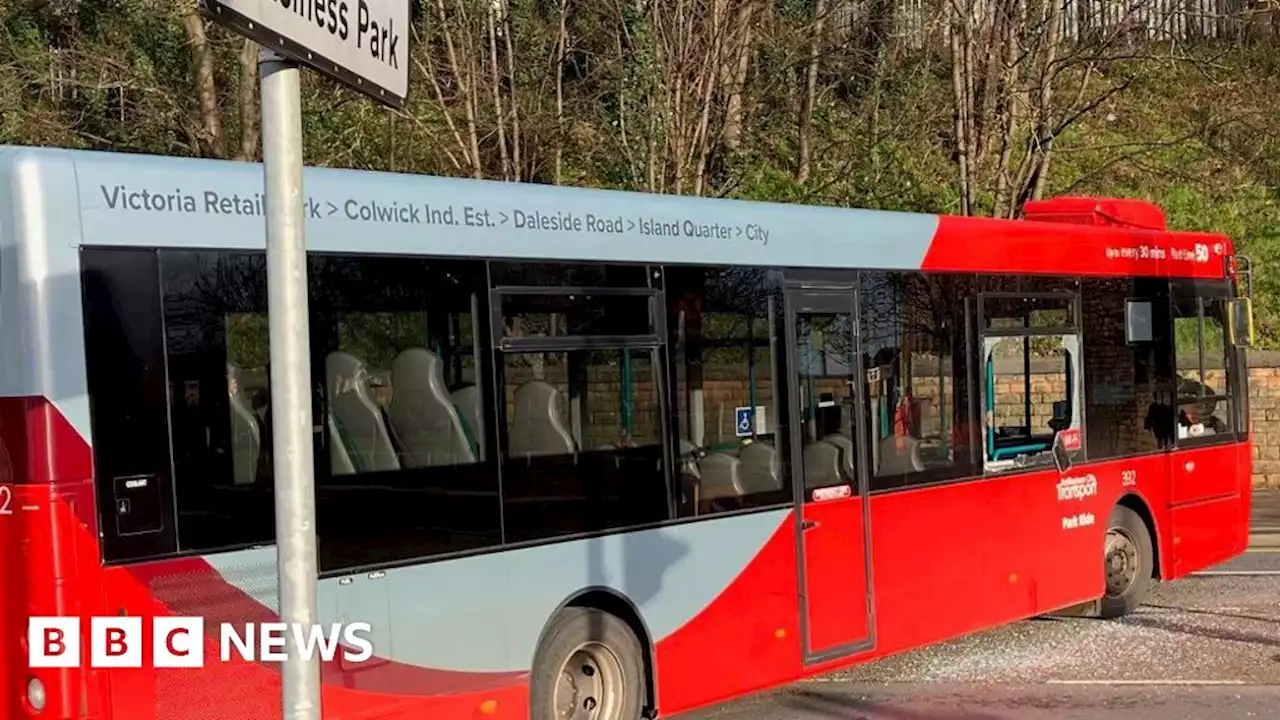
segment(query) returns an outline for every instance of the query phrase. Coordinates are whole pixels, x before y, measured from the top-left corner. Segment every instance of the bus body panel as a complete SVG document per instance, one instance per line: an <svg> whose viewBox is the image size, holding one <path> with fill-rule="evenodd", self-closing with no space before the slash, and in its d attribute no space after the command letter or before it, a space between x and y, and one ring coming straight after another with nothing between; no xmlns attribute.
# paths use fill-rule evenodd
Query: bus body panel
<svg viewBox="0 0 1280 720"><path fill-rule="evenodd" d="M1098 477L1098 494L1068 505L1057 500L1057 472L1030 473L873 496L871 521L876 585L877 648L852 658L805 668L800 656L793 513L764 512L660 529L661 544L692 545L708 532L735 537L771 529L725 586L683 622L668 623L666 635L654 634L660 708L678 713L808 675L886 656L1087 601L1101 592L1101 564L1088 561L1102 547L1102 521L1064 531L1056 505L1071 515L1104 515L1127 492L1158 483L1159 455L1077 467ZM251 551L219 555L216 570L209 555L103 570L105 605L57 609L64 614L202 615L207 623L273 620L274 566ZM435 718L522 717L526 709L528 659L502 673L433 668L392 661L346 671L333 662L324 668L326 718L407 717L428 711ZM165 720L178 717L273 717L278 711L278 672L268 664L243 661L210 662L200 671L147 668L151 648L144 646L144 668L99 671L110 678L112 717ZM418 614L464 618L477 599L438 591L478 577L463 559L399 568L432 575L433 605L416 607ZM497 615L516 636L536 637L545 621L524 607L528 594L496 599ZM535 568L527 554L549 551L587 554L603 538L494 554L493 571L505 572L522 565ZM616 554L600 566L604 575L661 577L665 566L636 544L632 562ZM1213 554L1231 554L1221 537L1192 537L1184 544L1204 548L1201 557L1181 560L1184 574L1204 566ZM96 541L77 518L58 535L90 549ZM401 622L411 627L424 621L411 610L391 620L393 636L404 639ZM1008 507L1019 507L1022 520L1005 534L982 531L1009 521ZM1127 489L1122 481L1127 469L1155 479ZM1238 495L1211 503L1229 513L1246 501ZM221 647L211 632L205 638L206 659L216 658ZM662 612L644 612L644 622L661 627ZM688 559L685 564L708 572L716 564ZM48 588L55 580L47 570L34 580ZM336 579L321 580L322 596L335 589ZM70 596L92 598L93 590L77 587ZM625 546L634 534L610 536ZM469 637L455 631L443 636L455 641ZM1220 454L1235 455L1234 447L1212 448ZM70 503L61 502L62 514L71 516ZM939 597L948 599L943 613L936 606ZM527 643L522 654L531 660L532 645ZM512 583L508 587L522 589L534 583ZM539 594L551 598L563 588ZM733 663L749 655L753 663Z"/></svg>
<svg viewBox="0 0 1280 720"><path fill-rule="evenodd" d="M967 479L870 495L870 528L875 647L859 654L807 667L802 661L795 508L780 508L404 566L319 581L322 621L381 606L374 661L349 667L338 660L324 667L324 715L333 718L521 718L527 714L528 674L537 640L553 610L582 590L608 588L635 605L653 647L658 707L666 715L1087 601L1103 588L1101 553L1107 517L1117 501L1140 503L1151 516L1161 578L1179 577L1242 551L1247 540L1251 454L1247 442L1076 465L1067 477L1095 476L1096 493L1061 500L1055 469ZM7 591L0 607L0 709L16 717L134 719L278 717L280 673L270 663L220 662L216 623L275 620L276 567L273 547L103 567L99 548L77 249L81 244L262 249L261 169L252 164L200 161L198 176L189 161L56 150L0 150L0 333L0 485L12 484L15 501L38 509L0 519L0 540L23 550L0 567ZM513 202L509 185L308 168L308 242L311 250L344 251L359 236L363 251L471 256L827 267L1023 273L1142 274L1221 278L1231 241L1222 237L765 204L521 186L524 199ZM41 613L89 615L201 615L206 621L204 670L149 669L151 650L145 646L143 669L90 670L26 669L26 618ZM648 216L610 244L589 233L551 230L566 208L581 217ZM396 202L425 214L450 206L456 225L398 224ZM38 677L50 691L46 712L35 716L24 702L30 677ZM844 623L839 601L811 606L821 622ZM663 237L660 228L673 222L704 237ZM846 564L840 553L819 553L809 562ZM1177 479L1187 462L1197 471ZM1002 251L983 250L998 238Z"/></svg>

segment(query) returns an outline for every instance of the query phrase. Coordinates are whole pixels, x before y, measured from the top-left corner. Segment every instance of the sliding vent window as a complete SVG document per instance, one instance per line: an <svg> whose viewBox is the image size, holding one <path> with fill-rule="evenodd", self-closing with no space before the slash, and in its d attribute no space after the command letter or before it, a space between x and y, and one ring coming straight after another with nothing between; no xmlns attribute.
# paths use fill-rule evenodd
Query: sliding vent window
<svg viewBox="0 0 1280 720"><path fill-rule="evenodd" d="M618 294L602 291L567 294L506 294L502 295L503 338L526 338L584 336L624 336L647 335L653 332L649 294Z"/></svg>
<svg viewBox="0 0 1280 720"><path fill-rule="evenodd" d="M495 319L502 387L500 394L504 536L506 542L520 542L647 525L669 519L664 434L665 408L658 326L652 314L655 295L647 271L627 266L527 266L496 264L491 275L498 286L490 295L501 313ZM610 285L581 287L578 283L603 281Z"/></svg>

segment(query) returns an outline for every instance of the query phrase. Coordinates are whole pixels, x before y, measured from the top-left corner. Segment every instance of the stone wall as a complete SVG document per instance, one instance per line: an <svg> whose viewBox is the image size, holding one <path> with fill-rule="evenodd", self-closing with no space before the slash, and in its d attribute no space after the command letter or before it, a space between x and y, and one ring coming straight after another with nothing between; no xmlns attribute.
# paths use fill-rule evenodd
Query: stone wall
<svg viewBox="0 0 1280 720"><path fill-rule="evenodd" d="M1253 431L1254 487L1280 487L1280 352L1252 352L1250 356L1249 402ZM703 380L704 442L712 445L735 442L734 424L735 408L749 405L748 384L740 367L706 366ZM597 447L615 442L620 417L617 369L595 366L588 371L588 392L585 422L589 446ZM1045 428L1052 415L1052 403L1065 397L1066 375L1056 362L1038 358L1032 361L1032 427ZM1022 425L1025 388L1020 361L1003 360L997 364L996 418L1001 425ZM642 362L633 367L633 413L636 439L654 440L658 426L658 404L648 362ZM1101 398L1118 380L1093 376L1085 388L1100 413L1113 406L1123 426L1118 433L1144 438L1151 437L1143 428L1146 399L1137 405L1126 397L1109 404ZM925 436L938 431L938 377L916 375L912 394L921 401L920 424ZM512 388L538 374L565 392L568 386L565 368L551 366L534 373L531 368L512 368L508 380L508 413L514 408ZM773 385L766 363L761 363L756 380L755 405L766 408L766 432L772 432ZM813 391L832 394L839 401L848 392L845 383L836 378L824 378ZM1223 387L1223 372L1210 370L1204 382L1215 389ZM1091 446L1108 440L1108 436L1091 434L1088 440ZM567 421L571 413L566 402L560 409ZM681 417L685 417L685 398L680 394ZM1188 368L1178 368L1187 377ZM950 391L944 397L951 402Z"/></svg>
<svg viewBox="0 0 1280 720"><path fill-rule="evenodd" d="M1280 352L1250 352L1249 398L1250 416L1253 434L1253 487L1280 487Z"/></svg>

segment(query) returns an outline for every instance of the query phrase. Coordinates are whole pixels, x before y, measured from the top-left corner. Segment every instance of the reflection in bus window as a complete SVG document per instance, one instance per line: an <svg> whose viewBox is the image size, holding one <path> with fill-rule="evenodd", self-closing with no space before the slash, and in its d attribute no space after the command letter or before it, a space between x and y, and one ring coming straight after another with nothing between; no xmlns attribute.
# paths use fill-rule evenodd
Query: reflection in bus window
<svg viewBox="0 0 1280 720"><path fill-rule="evenodd" d="M864 372L864 412L873 490L942 480L962 476L968 466L968 383L966 379L964 298L972 286L966 276L935 276L895 272L865 272L861 274L860 315Z"/></svg>
<svg viewBox="0 0 1280 720"><path fill-rule="evenodd" d="M274 526L272 440L269 373L269 342L265 254L200 251L164 251L161 256L165 338L171 394L171 409L176 501L183 549L209 550L271 540Z"/></svg>
<svg viewBox="0 0 1280 720"><path fill-rule="evenodd" d="M486 353L488 332L476 332L485 317L486 288L483 263L384 257L315 256L311 264L313 330L312 349L319 371L313 382L322 392L316 407L323 424L317 447L317 527L322 571L342 570L491 546L501 542L501 516L496 465L490 459L483 387L477 386L477 366Z"/></svg>
<svg viewBox="0 0 1280 720"><path fill-rule="evenodd" d="M775 384L776 366L784 345L777 341L782 323L782 301L777 273L759 268L671 267L666 269L669 344L671 349L677 424L678 511L681 516L701 515L788 501L786 426Z"/></svg>
<svg viewBox="0 0 1280 720"><path fill-rule="evenodd" d="M1171 401L1173 355L1170 332L1168 280L1152 278L1091 278L1082 281L1082 322L1086 445L1089 460L1125 457L1159 450L1173 441L1173 411ZM1145 303L1151 310L1149 339L1131 342L1126 331L1126 309L1129 302Z"/></svg>

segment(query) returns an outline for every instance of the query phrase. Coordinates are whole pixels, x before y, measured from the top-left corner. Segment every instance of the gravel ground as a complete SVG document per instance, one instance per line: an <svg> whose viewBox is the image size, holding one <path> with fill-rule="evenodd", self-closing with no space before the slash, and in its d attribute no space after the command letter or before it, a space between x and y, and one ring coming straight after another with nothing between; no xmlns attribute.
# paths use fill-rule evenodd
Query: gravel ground
<svg viewBox="0 0 1280 720"><path fill-rule="evenodd" d="M1210 576L1189 578L1155 587L1148 603L1132 615L1118 621L1065 618L1034 619L863 666L831 676L847 682L870 683L897 682L1040 682L1046 680L1133 680L1230 681L1280 685L1280 576Z"/></svg>
<svg viewBox="0 0 1280 720"><path fill-rule="evenodd" d="M1251 552L1206 574L1158 585L1138 612L1117 622L1074 618L1034 619L792 685L780 691L683 716L692 719L797 720L804 718L839 718L843 720L965 720L1126 718L1136 720L1176 718L1280 718L1280 551Z"/></svg>
<svg viewBox="0 0 1280 720"><path fill-rule="evenodd" d="M1126 720L1259 720L1280 717L1280 689L1254 686L1235 688L1207 687L1153 687L1139 688L1059 687L1044 685L935 684L931 685L898 685L868 690L852 686L827 686L801 685L788 690L683 716L682 720L697 718L701 720L1094 720L1098 718L1122 718Z"/></svg>

